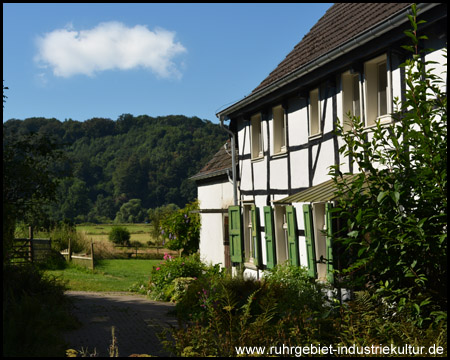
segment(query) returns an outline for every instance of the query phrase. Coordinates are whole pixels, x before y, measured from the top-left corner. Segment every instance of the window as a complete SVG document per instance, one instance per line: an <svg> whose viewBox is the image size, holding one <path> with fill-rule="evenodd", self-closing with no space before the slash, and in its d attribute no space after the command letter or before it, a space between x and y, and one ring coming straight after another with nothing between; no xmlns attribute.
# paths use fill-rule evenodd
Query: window
<svg viewBox="0 0 450 360"><path fill-rule="evenodd" d="M286 211L284 206L275 206L275 233L276 245L277 263L281 264L287 260L288 260L288 247L287 226Z"/></svg>
<svg viewBox="0 0 450 360"><path fill-rule="evenodd" d="M300 266L299 257L299 249L297 232L296 209L292 206L277 206L275 209L275 228L276 250L276 263L282 263L288 260L291 265Z"/></svg>
<svg viewBox="0 0 450 360"><path fill-rule="evenodd" d="M273 136L274 154L282 153L286 151L286 117L284 108L280 105L272 108L273 118Z"/></svg>
<svg viewBox="0 0 450 360"><path fill-rule="evenodd" d="M314 203L312 207L313 221L314 240L315 252L317 264L317 279L324 281L326 278L326 261L327 257L326 252L326 238L325 203Z"/></svg>
<svg viewBox="0 0 450 360"><path fill-rule="evenodd" d="M259 209L254 205L244 205L244 248L245 260L252 264L256 266L262 265L261 256L262 255L261 248L261 241L259 213Z"/></svg>
<svg viewBox="0 0 450 360"><path fill-rule="evenodd" d="M304 204L303 209L305 228L305 235L308 263L308 274L312 277L322 281L326 280L332 283L334 279L333 270L333 254L331 234L333 233L331 215L331 203L316 203L312 204Z"/></svg>
<svg viewBox="0 0 450 360"><path fill-rule="evenodd" d="M251 118L251 158L254 159L258 158L263 157L263 143L262 139L261 118L261 114L260 113L253 115Z"/></svg>
<svg viewBox="0 0 450 360"><path fill-rule="evenodd" d="M351 122L347 115L348 112L350 112L352 116L359 117L361 116L360 95L360 79L359 74L354 74L349 71L342 75L342 110L343 108L342 118L344 131L349 131L351 128Z"/></svg>
<svg viewBox="0 0 450 360"><path fill-rule="evenodd" d="M383 121L390 120L389 112L391 112L390 95L389 74L387 66L387 55L383 55L365 63L365 90L366 118L366 125L370 126L374 125L377 119Z"/></svg>
<svg viewBox="0 0 450 360"><path fill-rule="evenodd" d="M312 136L317 135L321 133L320 120L320 110L319 93L319 89L315 89L311 91L310 92L309 117L309 128L310 132L309 135Z"/></svg>

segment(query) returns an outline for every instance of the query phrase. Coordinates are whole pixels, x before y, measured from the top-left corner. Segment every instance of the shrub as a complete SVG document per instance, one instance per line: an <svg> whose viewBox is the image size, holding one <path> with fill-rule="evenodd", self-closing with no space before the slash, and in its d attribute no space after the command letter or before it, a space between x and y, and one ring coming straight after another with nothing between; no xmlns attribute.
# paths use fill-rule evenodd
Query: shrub
<svg viewBox="0 0 450 360"><path fill-rule="evenodd" d="M306 306L315 311L323 311L326 302L325 293L327 289L325 284L318 283L308 275L307 269L303 267L293 266L287 262L284 264L279 264L265 274L264 281L269 285L278 289L279 310L284 313L288 313L294 308L300 309Z"/></svg>
<svg viewBox="0 0 450 360"><path fill-rule="evenodd" d="M167 248L173 250L182 250L182 255L189 255L197 252L199 248L200 230L200 218L199 214L194 212L194 211L199 209L199 205L198 201L191 202L184 208L170 213L169 216L162 220L160 224L162 232L161 233L165 239Z"/></svg>
<svg viewBox="0 0 450 360"><path fill-rule="evenodd" d="M3 356L32 357L37 356L48 357L54 356L63 357L65 353L65 343L61 334L65 331L76 328L76 320L69 315L70 304L68 299L64 295L64 286L51 277L44 276L42 272L31 266L17 267L3 266Z"/></svg>
<svg viewBox="0 0 450 360"><path fill-rule="evenodd" d="M370 346L374 344L393 344L399 347L407 344L417 349L421 347L428 350L432 346L436 347L441 346L444 350L443 356L447 355L447 324L446 319L432 324L425 328L421 327L416 322L411 321L409 313L402 311L398 311L396 307L391 306L378 296L373 296L367 291L355 292L355 299L342 307L340 316L335 319L336 336L333 342L348 346L354 345L359 347Z"/></svg>
<svg viewBox="0 0 450 360"><path fill-rule="evenodd" d="M109 240L115 243L113 244L126 246L130 244L130 233L127 228L119 226L113 226L109 234Z"/></svg>
<svg viewBox="0 0 450 360"><path fill-rule="evenodd" d="M296 346L306 344L331 342L334 324L331 318L326 317L330 309L322 286L309 279L305 270L285 264L275 269L260 281L239 276L232 277L224 272L211 268L196 280L191 282L176 307L179 319L185 322L185 326L174 330L172 334L176 344L172 349L178 356L236 356L235 346L276 346L280 344Z"/></svg>
<svg viewBox="0 0 450 360"><path fill-rule="evenodd" d="M84 235L76 231L75 225L65 222L61 222L56 225L49 231L49 236L52 240L52 248L58 251L68 249L69 240L70 238L71 251L75 253L82 252L87 250L87 241Z"/></svg>
<svg viewBox="0 0 450 360"><path fill-rule="evenodd" d="M201 276L206 267L200 260L198 254L194 254L189 256L174 258L166 253L164 257L165 262L161 262L159 266L154 266L151 274L150 295L153 299L169 301L174 294L175 288L173 281L178 278L187 278L185 277L197 278Z"/></svg>
<svg viewBox="0 0 450 360"><path fill-rule="evenodd" d="M63 255L58 251L54 249L51 249L49 254L46 257L44 262L36 264L42 270L46 269L47 270L61 270L66 268L67 263Z"/></svg>

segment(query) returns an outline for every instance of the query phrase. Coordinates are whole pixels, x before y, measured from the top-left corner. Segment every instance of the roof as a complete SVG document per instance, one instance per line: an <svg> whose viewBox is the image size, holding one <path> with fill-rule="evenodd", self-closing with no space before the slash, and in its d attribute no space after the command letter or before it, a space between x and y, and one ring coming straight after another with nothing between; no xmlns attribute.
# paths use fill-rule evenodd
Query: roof
<svg viewBox="0 0 450 360"><path fill-rule="evenodd" d="M302 66L328 52L329 52L395 14L411 6L411 3L337 3L330 7L324 15L311 29L277 67L254 89L252 93L256 92L292 72Z"/></svg>
<svg viewBox="0 0 450 360"><path fill-rule="evenodd" d="M274 200L274 204L288 204L304 202L327 202L338 199L335 194L336 189L333 178L329 180L304 190L298 192L285 198L275 201ZM352 183L360 174L346 174L342 176L342 181L348 184Z"/></svg>
<svg viewBox="0 0 450 360"><path fill-rule="evenodd" d="M232 160L231 153L230 140L228 140L219 150L208 162L197 174L191 177L192 180L200 180L226 174L228 170L231 170L232 166Z"/></svg>
<svg viewBox="0 0 450 360"><path fill-rule="evenodd" d="M337 3L330 7L324 15L311 29L277 67L247 96L217 113L216 116L222 119L228 118L231 113L235 115L240 110L313 71L378 37L389 32L393 28L409 22L406 14L412 3ZM438 5L433 3L420 4L423 12Z"/></svg>

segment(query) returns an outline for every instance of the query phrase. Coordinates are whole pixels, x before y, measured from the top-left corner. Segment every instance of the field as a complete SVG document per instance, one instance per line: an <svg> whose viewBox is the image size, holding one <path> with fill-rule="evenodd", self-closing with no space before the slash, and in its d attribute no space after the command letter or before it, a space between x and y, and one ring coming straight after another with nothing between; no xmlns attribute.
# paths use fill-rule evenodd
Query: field
<svg viewBox="0 0 450 360"><path fill-rule="evenodd" d="M163 260L127 259L112 259L110 260L99 260L96 265L95 271L78 267L72 265L63 270L45 270L46 274L57 278L65 282L68 290L87 291L128 291L132 285L141 284L148 284L149 279L153 266L159 265Z"/></svg>
<svg viewBox="0 0 450 360"><path fill-rule="evenodd" d="M95 242L102 241L108 241L108 235L112 228L118 225L112 224L92 224L88 225L77 225L77 231L83 233L90 239ZM155 242L155 238L150 234L153 229L152 225L148 224L120 224L120 226L125 227L129 230L130 234L130 241L139 241L143 245L147 245L147 241Z"/></svg>
<svg viewBox="0 0 450 360"><path fill-rule="evenodd" d="M151 234L152 226L148 224L120 224L130 231L130 242L137 241L144 247L137 250L139 251L136 259L136 248L114 247L108 238L108 234L116 224L85 224L76 226L77 232L83 234L86 241L94 243L95 259L95 271L72 265L63 270L46 270L47 274L59 278L66 283L68 290L89 291L127 291L135 284L147 284L153 267L160 264L164 253L178 256L178 252L162 248L148 247L148 241L154 242Z"/></svg>

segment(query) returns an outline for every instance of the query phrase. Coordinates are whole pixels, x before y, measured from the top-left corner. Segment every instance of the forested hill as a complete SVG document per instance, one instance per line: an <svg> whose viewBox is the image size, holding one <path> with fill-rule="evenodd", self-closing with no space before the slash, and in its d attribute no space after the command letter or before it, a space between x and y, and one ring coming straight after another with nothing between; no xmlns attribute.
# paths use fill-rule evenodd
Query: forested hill
<svg viewBox="0 0 450 360"><path fill-rule="evenodd" d="M52 216L55 220L66 218L78 221L100 221L113 220L121 207L133 199L139 199L144 210L172 203L182 207L196 197L196 184L188 178L194 175L217 151L226 141L226 134L219 125L199 118L174 115L154 118L146 115L138 116L123 114L115 121L103 118L94 118L82 122L71 120L60 121L56 119L30 118L23 120L10 119L3 124L4 137L13 136L17 137L32 132L43 134L57 142L66 144L65 149L69 158L67 165L72 167L74 177L66 179L62 182L59 190L60 200L56 208L52 209ZM134 205L140 202L133 200Z"/></svg>

